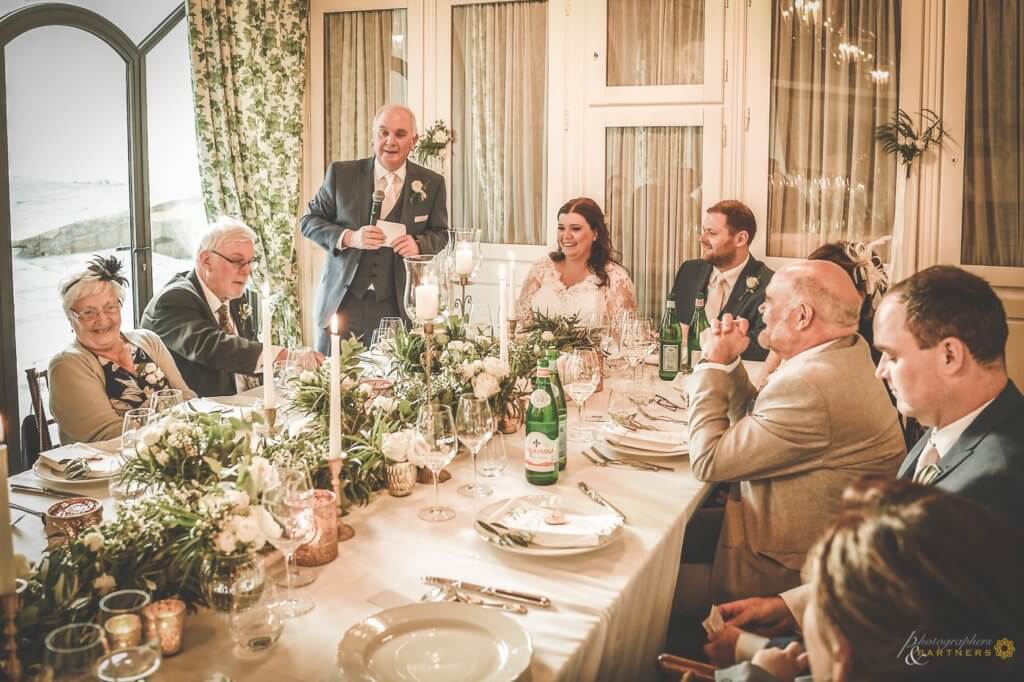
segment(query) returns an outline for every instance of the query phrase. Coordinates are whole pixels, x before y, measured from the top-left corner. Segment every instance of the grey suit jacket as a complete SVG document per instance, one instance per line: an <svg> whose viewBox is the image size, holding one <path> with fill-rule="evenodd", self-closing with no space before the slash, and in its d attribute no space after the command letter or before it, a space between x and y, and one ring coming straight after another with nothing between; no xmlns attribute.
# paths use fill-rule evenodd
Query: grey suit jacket
<svg viewBox="0 0 1024 682"><path fill-rule="evenodd" d="M228 334L221 330L218 320L207 302L195 270L177 274L147 305L140 326L158 334L171 353L188 385L200 396L234 395L237 391L235 373L255 374L264 346L256 338L255 306L249 294L228 304L238 335ZM246 315L241 314L243 306L248 306Z"/></svg>
<svg viewBox="0 0 1024 682"><path fill-rule="evenodd" d="M327 170L323 184L318 193L310 202L306 213L300 220L302 234L325 250L327 255L315 301L314 313L318 336L328 327L355 275L364 251L356 248L337 249L338 240L345 229L357 229L368 223L374 188L374 157L353 161L333 162ZM398 200L401 207L401 222L416 241L422 254L438 253L448 241L448 220L444 177L410 161L406 165L405 181ZM405 270L402 258L393 252L394 263L395 291L401 301L405 281ZM422 183L423 198L411 190L411 185L417 181Z"/></svg>
<svg viewBox="0 0 1024 682"><path fill-rule="evenodd" d="M757 336L765 327L761 317L760 306L764 302L765 290L774 273L771 269L751 255L721 311L720 315L727 313L747 319L750 323L748 335L751 342L742 357L747 360L765 360L768 351L757 343ZM708 285L713 269L712 263L699 259L684 261L677 272L672 291L675 299L678 320L685 325L691 322L696 294L701 293L707 294ZM757 286L751 289L746 286L747 279L754 276L758 281Z"/></svg>
<svg viewBox="0 0 1024 682"><path fill-rule="evenodd" d="M782 364L758 395L741 364L731 372L714 369L696 371L689 381L690 401L690 461L693 474L702 481L733 482L712 570L712 597L715 603L764 594L775 594L798 585L806 552L838 510L841 493L851 483L866 474L894 476L905 450L896 412L875 372L866 342L856 334Z"/></svg>

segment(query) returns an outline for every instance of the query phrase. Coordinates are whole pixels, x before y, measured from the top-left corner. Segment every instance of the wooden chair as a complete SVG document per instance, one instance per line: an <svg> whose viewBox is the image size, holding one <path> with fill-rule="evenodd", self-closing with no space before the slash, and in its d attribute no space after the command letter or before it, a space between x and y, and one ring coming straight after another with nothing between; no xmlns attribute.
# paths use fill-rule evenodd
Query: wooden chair
<svg viewBox="0 0 1024 682"><path fill-rule="evenodd" d="M663 679L682 682L714 682L716 669L711 665L669 654L665 653L658 655L658 663Z"/></svg>
<svg viewBox="0 0 1024 682"><path fill-rule="evenodd" d="M40 452L54 448L50 427L57 422L53 419L47 417L46 408L46 402L43 397L45 389L47 396L49 391L48 370L37 370L33 367L25 370L27 376L35 425L35 438L26 438L22 445L24 454L24 461L27 469L33 465Z"/></svg>

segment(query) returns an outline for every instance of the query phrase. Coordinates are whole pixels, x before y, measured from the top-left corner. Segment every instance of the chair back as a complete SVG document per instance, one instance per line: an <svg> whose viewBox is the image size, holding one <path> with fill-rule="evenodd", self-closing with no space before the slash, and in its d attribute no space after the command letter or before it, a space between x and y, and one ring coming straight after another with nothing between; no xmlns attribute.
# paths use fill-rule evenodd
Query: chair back
<svg viewBox="0 0 1024 682"><path fill-rule="evenodd" d="M674 682L681 680L688 682L715 682L715 668L707 664L666 653L658 655L658 663L663 679Z"/></svg>
<svg viewBox="0 0 1024 682"><path fill-rule="evenodd" d="M49 395L48 370L38 370L33 367L25 370L27 377L36 429L37 438L27 439L23 443L25 467L32 467L40 452L54 448L50 425L56 424L55 420L47 417L45 396Z"/></svg>

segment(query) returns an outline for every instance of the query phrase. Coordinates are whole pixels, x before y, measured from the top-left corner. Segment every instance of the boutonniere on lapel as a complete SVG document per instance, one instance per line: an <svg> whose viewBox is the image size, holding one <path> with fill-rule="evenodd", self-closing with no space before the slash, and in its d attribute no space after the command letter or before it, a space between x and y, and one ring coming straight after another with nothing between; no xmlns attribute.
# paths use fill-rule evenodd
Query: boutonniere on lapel
<svg viewBox="0 0 1024 682"><path fill-rule="evenodd" d="M239 319L242 322L246 322L252 315L252 306L247 302L240 304L238 311Z"/></svg>
<svg viewBox="0 0 1024 682"><path fill-rule="evenodd" d="M423 182L419 180L414 180L410 186L412 193L416 196L417 200L421 202L426 201L427 195L425 191Z"/></svg>
<svg viewBox="0 0 1024 682"><path fill-rule="evenodd" d="M759 286L759 279L755 276L748 276L745 280L745 287L744 296L748 296L753 294Z"/></svg>

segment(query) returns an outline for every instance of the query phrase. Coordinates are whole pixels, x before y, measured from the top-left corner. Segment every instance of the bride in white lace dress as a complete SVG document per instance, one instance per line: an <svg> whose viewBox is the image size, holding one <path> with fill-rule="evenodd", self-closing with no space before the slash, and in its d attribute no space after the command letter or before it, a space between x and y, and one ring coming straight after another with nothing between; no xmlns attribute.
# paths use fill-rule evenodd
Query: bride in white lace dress
<svg viewBox="0 0 1024 682"><path fill-rule="evenodd" d="M613 260L609 234L601 208L590 198L577 198L566 203L558 211L558 249L534 264L520 292L517 307L517 317L521 324L529 324L536 310L547 316L570 316L576 314L584 324L598 318L609 322L624 311L634 312L636 304L634 287L627 270Z"/></svg>

